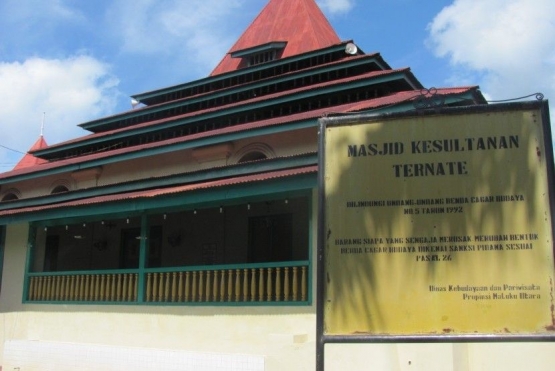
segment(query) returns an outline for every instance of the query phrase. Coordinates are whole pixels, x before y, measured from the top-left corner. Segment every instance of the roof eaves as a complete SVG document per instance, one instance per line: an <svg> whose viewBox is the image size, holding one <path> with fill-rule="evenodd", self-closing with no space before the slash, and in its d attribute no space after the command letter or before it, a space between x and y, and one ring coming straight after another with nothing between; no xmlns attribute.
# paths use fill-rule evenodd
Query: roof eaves
<svg viewBox="0 0 555 371"><path fill-rule="evenodd" d="M111 140L149 132L153 130L170 127L183 124L183 120L191 119L196 121L200 119L206 119L211 117L200 117L203 115L210 115L214 116L214 113L220 113L216 116L226 115L238 109L248 110L250 105L263 102L267 105L272 104L276 104L275 100L283 100L284 97L289 97L289 100L295 100L308 92L312 96L319 89L331 89L368 80L375 80L375 83L381 83L385 75L390 79L394 79L398 76L404 76L410 70L406 69L401 69L397 70L375 71L364 74L346 78L308 86L254 98L220 107L206 109L202 111L192 112L177 116L141 123L129 128L127 127L93 134L65 142L32 153L37 156L43 156L57 151L77 148L85 144L94 144L101 143L103 138L107 137ZM327 93L323 90L319 90L318 93Z"/></svg>
<svg viewBox="0 0 555 371"><path fill-rule="evenodd" d="M44 176L85 169L117 162L194 148L260 135L270 127L280 124L281 130L273 130L272 133L294 130L315 126L315 116L292 121L273 122L269 125L255 125L247 124L230 128L237 130L220 129L215 132L206 132L189 136L170 139L165 141L150 143L132 147L67 159L54 162L50 162L30 168L7 172L0 174L0 184L32 179Z"/></svg>
<svg viewBox="0 0 555 371"><path fill-rule="evenodd" d="M406 68L406 73L405 78L410 85L416 90L419 89L424 89L424 87L420 82L414 75L410 69L411 68Z"/></svg>
<svg viewBox="0 0 555 371"><path fill-rule="evenodd" d="M218 81L237 76L262 70L297 61L303 59L344 49L346 44L352 41L349 40L324 48L296 55L243 69L227 72L193 81L188 83L176 85L164 88L132 95L131 97L141 102L161 95L174 92L195 86L205 84L211 81ZM80 126L86 125L96 121L91 121L86 123L80 124Z"/></svg>
<svg viewBox="0 0 555 371"><path fill-rule="evenodd" d="M0 223L6 223L15 222L14 217L30 215L34 215L33 221L47 218L40 212L59 210L74 210L79 207L85 207L97 205L106 206L120 202L132 202L132 208L136 211L141 208L136 205L141 200L149 200L153 199L158 200L166 197L198 191L230 187L245 184L261 183L283 179L300 177L317 173L318 169L317 164L303 167L279 170L256 174L252 174L189 184L145 190L134 191L107 195L98 196L46 205L32 206L18 209L0 210ZM155 207L163 207L159 202L155 202ZM29 220L29 217L25 218L19 218L18 220ZM64 212L63 214L66 218L68 213ZM175 206L175 204L170 202L169 205ZM298 184L294 186L299 188Z"/></svg>
<svg viewBox="0 0 555 371"><path fill-rule="evenodd" d="M53 194L15 200L8 202L0 202L0 210L17 209L33 206L46 205L91 197L148 189L179 185L238 176L313 165L317 163L317 157L315 152L292 155L236 164L220 166L183 173L130 181Z"/></svg>
<svg viewBox="0 0 555 371"><path fill-rule="evenodd" d="M0 174L0 183L30 179L42 176L46 173L58 173L92 167L132 158L139 158L154 155L151 151L162 148L164 153L182 149L191 148L199 144L196 142L210 138L213 142L200 144L205 145L231 140L229 136L235 136L239 134L244 138L248 132L250 137L260 135L257 130L263 130L269 127L288 125L280 131L303 128L316 125L316 118L332 113L352 112L383 107L391 107L414 99L422 93L418 91L403 91L392 95L374 99L311 111L225 128L210 132L205 132L185 137L180 137L133 147L120 149L109 152L104 152L71 159L48 163L30 168ZM438 88L437 91L441 94L449 94L453 95L464 94L478 87L464 87L460 88Z"/></svg>
<svg viewBox="0 0 555 371"><path fill-rule="evenodd" d="M308 68L302 70L284 73L280 75L242 84L227 88L217 90L213 92L203 93L192 96L171 101L142 107L93 121L88 123L95 123L95 127L89 127L88 130L115 123L119 121L129 119L135 116L142 115L149 112L156 112L157 110L170 108L174 106L178 107L185 104L208 98L216 98L222 95L228 94L238 89L250 89L254 86L266 84L275 80L280 80L286 77L294 77L308 73L331 67L361 63L362 60L367 60L374 62L378 66L383 68L379 54L369 54L365 55L358 55L353 57ZM392 68L384 68L389 70Z"/></svg>

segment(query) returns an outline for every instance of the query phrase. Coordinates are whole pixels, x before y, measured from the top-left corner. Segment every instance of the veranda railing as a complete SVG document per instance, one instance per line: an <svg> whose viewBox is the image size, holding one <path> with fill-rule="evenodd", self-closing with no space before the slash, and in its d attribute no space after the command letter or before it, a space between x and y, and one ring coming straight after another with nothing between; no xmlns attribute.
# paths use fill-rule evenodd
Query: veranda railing
<svg viewBox="0 0 555 371"><path fill-rule="evenodd" d="M155 268L130 270L90 271L66 272L29 273L27 281L26 302L49 303L66 302L87 303L188 304L201 303L211 304L240 303L300 303L308 301L309 261L295 261L290 262L192 267Z"/></svg>

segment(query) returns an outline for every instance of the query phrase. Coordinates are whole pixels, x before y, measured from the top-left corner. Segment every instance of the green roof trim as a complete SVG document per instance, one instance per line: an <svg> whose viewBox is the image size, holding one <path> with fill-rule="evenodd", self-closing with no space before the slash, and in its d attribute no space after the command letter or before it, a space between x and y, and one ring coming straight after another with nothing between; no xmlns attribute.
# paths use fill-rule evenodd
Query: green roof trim
<svg viewBox="0 0 555 371"><path fill-rule="evenodd" d="M276 98L270 98L255 103L237 104L230 108L219 110L184 118L169 119L164 123L138 128L129 128L129 130L100 137L59 146L52 148L47 148L33 152L34 155L38 157L51 155L61 151L76 149L86 145L100 144L109 140L124 139L138 135L145 134L174 127L197 122L203 120L213 119L243 112L247 112L273 105L291 102L310 97L327 94L331 94L356 88L394 81L395 80L404 80L411 86L415 87L411 72L405 71L396 71L384 76L362 78L354 81L332 84L324 88L320 88L316 91L310 89L301 92L289 94L285 94Z"/></svg>
<svg viewBox="0 0 555 371"><path fill-rule="evenodd" d="M277 67L277 66L325 54L345 50L345 45L349 42L343 42L343 43L326 48L303 54L296 55L291 57L277 60L260 65L252 66L252 67L218 75L206 77L195 81L146 92L130 96L140 102L149 99L155 98L165 94L176 92L185 89L203 85L211 82L212 81L219 81L246 74L260 71L265 69Z"/></svg>
<svg viewBox="0 0 555 371"><path fill-rule="evenodd" d="M268 126L239 132L214 136L193 140L169 144L162 143L158 146L153 148L131 150L122 154L116 155L111 155L104 158L100 158L87 161L83 161L75 164L62 165L58 167L44 170L38 169L30 173L18 175L11 177L0 179L0 185L6 183L39 178L45 176L86 169L122 161L137 159L176 151L217 144L229 141L242 139L264 135L273 134L317 126L317 118L303 120L277 125Z"/></svg>
<svg viewBox="0 0 555 371"><path fill-rule="evenodd" d="M161 143L161 145L153 148L141 148L118 155L112 155L105 158L101 158L80 162L75 164L63 165L55 168L43 170L37 170L31 173L17 175L0 180L0 185L6 183L39 178L48 175L52 175L95 167L122 161L131 160L175 151L216 144L234 140L239 140L264 135L275 134L293 130L298 130L318 126L317 117L313 118L257 128L249 130L219 135L209 137L170 144ZM395 112L403 112L416 109L411 101L390 105L362 111L365 112L384 113ZM460 93L455 95L445 96L445 105L459 104L462 101L475 101L475 94L474 90L470 90L465 93Z"/></svg>
<svg viewBox="0 0 555 371"><path fill-rule="evenodd" d="M202 146L216 144L232 140L243 139L263 135L273 134L312 127L317 127L317 118L310 118L312 119L303 120L253 129L234 133L226 134L193 140L170 144L162 144L158 147L130 151L123 154L81 162L76 164L63 165L55 168L43 170L37 170L31 173L17 175L0 180L0 185L13 182L38 178L43 176L59 174L72 171L81 170L112 163L146 157L185 149L189 149ZM378 107L374 109L365 110L364 112L384 113L391 112L402 112L416 109L411 101L390 106ZM445 96L445 105L456 104L464 100L475 101L474 91L471 90L465 93L460 93L456 95Z"/></svg>
<svg viewBox="0 0 555 371"><path fill-rule="evenodd" d="M177 101L173 101L161 104L130 111L113 116L92 121L78 125L87 130L101 132L100 127L112 125L118 122L136 117L167 110L211 99L216 99L222 97L247 91L272 84L280 83L301 78L319 73L325 73L340 69L349 68L369 63L374 63L384 70L388 70L389 68L384 69L376 55L372 55L367 58L348 59L339 63L334 63L330 65L319 66L282 75L258 81L243 84L223 90L219 90L207 93L197 97L184 98Z"/></svg>
<svg viewBox="0 0 555 371"><path fill-rule="evenodd" d="M191 184L236 176L241 176L298 167L303 167L317 164L317 157L316 153L308 153L306 154L289 157L272 159L203 170L180 174L132 181L116 184L97 187L30 198L24 198L8 203L0 203L0 210L5 210L53 204L61 202L66 202L86 198L157 188L161 188L187 184Z"/></svg>

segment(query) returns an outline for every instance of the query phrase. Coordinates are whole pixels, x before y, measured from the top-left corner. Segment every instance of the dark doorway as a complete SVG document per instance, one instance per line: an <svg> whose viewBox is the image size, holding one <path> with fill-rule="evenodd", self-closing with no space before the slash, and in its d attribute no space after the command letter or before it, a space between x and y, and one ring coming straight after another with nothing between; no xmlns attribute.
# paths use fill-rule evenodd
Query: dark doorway
<svg viewBox="0 0 555 371"><path fill-rule="evenodd" d="M125 269L138 268L139 262L140 248L140 244L141 228L129 228L121 230L121 249L120 268Z"/></svg>
<svg viewBox="0 0 555 371"><path fill-rule="evenodd" d="M249 218L249 262L255 263L264 262L291 261L292 255L292 214L282 214L280 215L274 215L254 217Z"/></svg>
<svg viewBox="0 0 555 371"><path fill-rule="evenodd" d="M46 238L45 247L44 272L52 272L57 271L58 259L59 242L60 238L59 235L47 235Z"/></svg>
<svg viewBox="0 0 555 371"><path fill-rule="evenodd" d="M120 269L131 269L140 267L139 266L141 233L141 228L128 228L121 231L121 248ZM162 226L154 226L150 228L148 244L149 250L147 265L147 267L160 267L161 263L162 233Z"/></svg>
<svg viewBox="0 0 555 371"><path fill-rule="evenodd" d="M162 242L162 226L152 226L149 231L148 248L148 256L147 267L152 268L161 267Z"/></svg>

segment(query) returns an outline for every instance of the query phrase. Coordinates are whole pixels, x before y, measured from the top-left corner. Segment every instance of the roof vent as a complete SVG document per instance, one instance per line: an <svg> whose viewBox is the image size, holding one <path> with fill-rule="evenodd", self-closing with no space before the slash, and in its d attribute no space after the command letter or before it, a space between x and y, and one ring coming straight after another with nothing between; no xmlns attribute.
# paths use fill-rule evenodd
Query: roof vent
<svg viewBox="0 0 555 371"><path fill-rule="evenodd" d="M281 55L287 43L282 41L276 41L241 50L236 51L230 54L232 58L243 58L243 66L252 66L272 61L278 59Z"/></svg>

